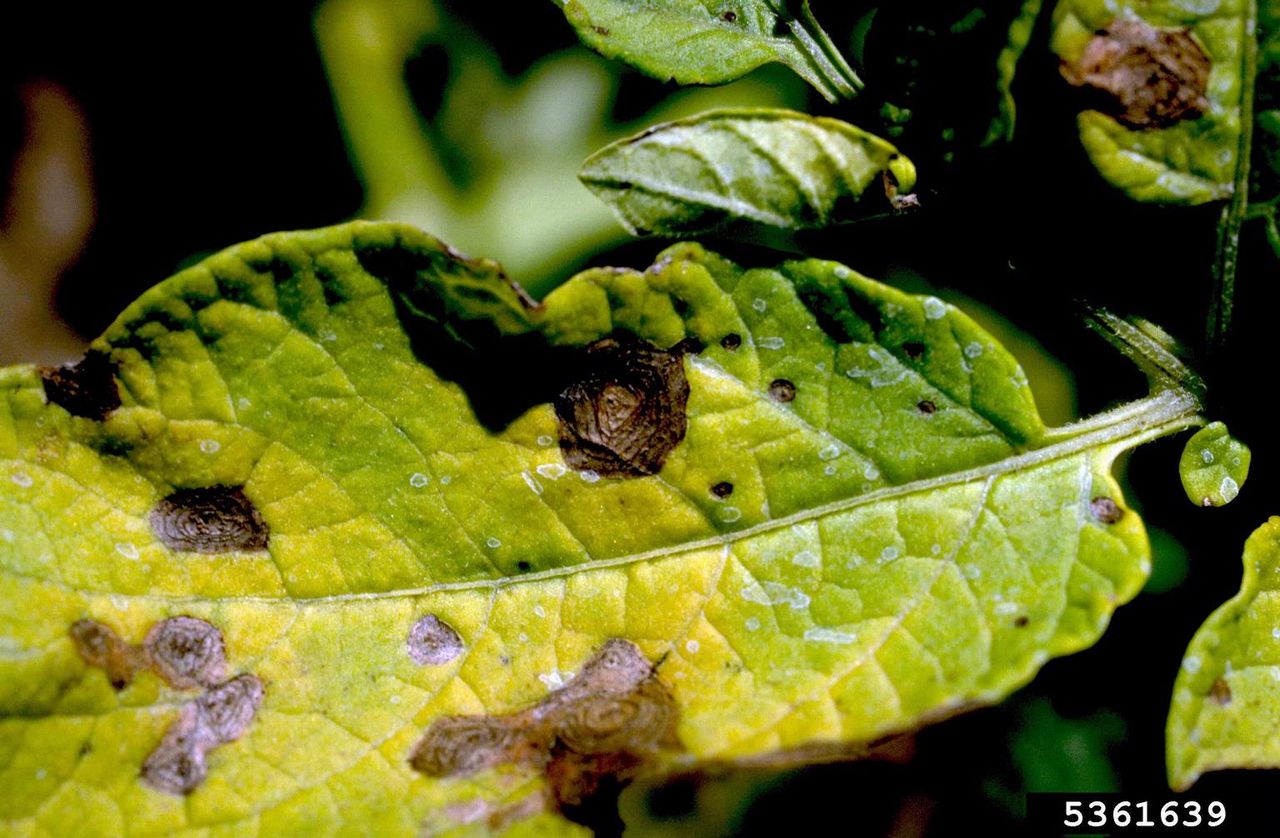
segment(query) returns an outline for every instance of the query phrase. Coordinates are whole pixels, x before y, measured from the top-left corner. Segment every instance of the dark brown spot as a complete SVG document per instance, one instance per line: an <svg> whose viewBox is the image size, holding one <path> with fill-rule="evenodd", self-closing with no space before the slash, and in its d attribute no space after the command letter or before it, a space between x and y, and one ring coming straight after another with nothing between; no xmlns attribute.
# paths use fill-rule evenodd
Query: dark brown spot
<svg viewBox="0 0 1280 838"><path fill-rule="evenodd" d="M1111 498L1100 496L1092 499L1090 503L1090 511L1099 522L1106 524L1112 524L1118 522L1125 514L1123 509Z"/></svg>
<svg viewBox="0 0 1280 838"><path fill-rule="evenodd" d="M265 689L260 679L252 674L242 674L209 690L194 701L199 715L199 723L218 745L238 740L249 727L264 697Z"/></svg>
<svg viewBox="0 0 1280 838"><path fill-rule="evenodd" d="M538 738L535 728L520 723L526 720L520 717L450 716L436 720L415 747L409 758L410 766L425 775L438 777L466 775L501 764L541 763L542 749L550 745Z"/></svg>
<svg viewBox="0 0 1280 838"><path fill-rule="evenodd" d="M720 343L723 348L729 351L735 351L741 346L742 342L741 336L735 333L731 333L726 335L721 339Z"/></svg>
<svg viewBox="0 0 1280 838"><path fill-rule="evenodd" d="M46 396L49 402L59 405L73 415L102 421L114 410L122 406L117 384L114 377L115 369L107 354L91 349L78 363L52 368L42 368L40 372Z"/></svg>
<svg viewBox="0 0 1280 838"><path fill-rule="evenodd" d="M171 724L161 741L145 760L142 769L142 780L156 790L176 795L190 794L207 776L206 754L212 749L240 738L251 723L263 699L265 691L262 681L252 674L242 674L209 690L194 700L183 705L178 719Z"/></svg>
<svg viewBox="0 0 1280 838"><path fill-rule="evenodd" d="M567 465L579 471L591 470L604 477L640 477L659 473L668 454L682 441L687 428L686 407L689 391L681 354L665 351L630 335L600 339L588 347L581 376L555 397L554 404L559 423L560 447Z"/></svg>
<svg viewBox="0 0 1280 838"><path fill-rule="evenodd" d="M179 616L163 620L153 626L146 636L143 646L156 672L171 685L177 688L209 687L220 682L225 674L225 650L221 632L207 621L187 616Z"/></svg>
<svg viewBox="0 0 1280 838"><path fill-rule="evenodd" d="M918 342L908 342L901 345L904 352L911 360L919 360L925 353L926 349L925 344Z"/></svg>
<svg viewBox="0 0 1280 838"><path fill-rule="evenodd" d="M937 405L931 400L926 399L918 402L917 407L920 413L927 415L933 415L937 410Z"/></svg>
<svg viewBox="0 0 1280 838"><path fill-rule="evenodd" d="M268 528L252 501L245 495L241 486L214 486L205 488L178 490L157 503L149 518L152 529L160 540L171 549L211 554L238 551L261 551L267 549L269 536Z"/></svg>
<svg viewBox="0 0 1280 838"><path fill-rule="evenodd" d="M518 560L517 563L517 570L522 573L526 573L532 570L532 564L525 560Z"/></svg>
<svg viewBox="0 0 1280 838"><path fill-rule="evenodd" d="M719 498L725 498L731 495L734 491L734 487L732 483L726 481L722 481L713 485L710 490L712 494Z"/></svg>
<svg viewBox="0 0 1280 838"><path fill-rule="evenodd" d="M1206 95L1212 60L1187 29L1161 30L1136 17L1127 16L1113 21L1094 35L1078 62L1062 64L1062 74L1070 84L1091 90L1098 95L1092 104L1128 127L1137 129L1166 127L1182 120L1197 118L1210 107Z"/></svg>
<svg viewBox="0 0 1280 838"><path fill-rule="evenodd" d="M1028 625L1030 621L1028 617L1024 615L1021 615L1014 619L1014 625L1020 628L1024 627Z"/></svg>
<svg viewBox="0 0 1280 838"><path fill-rule="evenodd" d="M1232 692L1228 683L1222 678L1218 678L1213 683L1209 692L1209 697L1216 703L1221 706L1225 706L1231 703L1232 699Z"/></svg>
<svg viewBox="0 0 1280 838"><path fill-rule="evenodd" d="M144 782L155 790L175 795L186 795L195 789L207 776L206 753L210 746L207 732L199 726L198 711L192 702L183 706L179 718L173 722L160 742L143 763L141 775Z"/></svg>
<svg viewBox="0 0 1280 838"><path fill-rule="evenodd" d="M434 615L427 615L416 621L411 628L406 642L410 657L419 665L437 665L449 662L455 658L462 652L464 645L460 637L454 629Z"/></svg>
<svg viewBox="0 0 1280 838"><path fill-rule="evenodd" d="M523 711L501 716L452 716L436 720L414 748L408 760L414 769L431 776L465 775L502 764L540 765L547 773L555 801L563 813L586 824L613 807L617 792L660 747L674 745L675 701L655 673L653 666L632 642L611 638L582 668L570 683L546 696L539 704Z"/></svg>
<svg viewBox="0 0 1280 838"><path fill-rule="evenodd" d="M690 336L685 338L673 346L670 351L674 353L685 354L699 354L706 349L706 344L697 337Z"/></svg>
<svg viewBox="0 0 1280 838"><path fill-rule="evenodd" d="M737 18L736 12L732 10L727 10L722 13L721 18L725 21L731 23L736 22Z"/></svg>
<svg viewBox="0 0 1280 838"><path fill-rule="evenodd" d="M120 690L129 684L138 671L146 668L146 660L134 647L123 641L113 629L99 622L87 619L78 621L70 627L69 633L79 655L87 665L103 669L113 689Z"/></svg>
<svg viewBox="0 0 1280 838"><path fill-rule="evenodd" d="M768 392L771 398L780 403L788 403L794 400L796 393L796 388L793 382L789 380L780 378L775 380L770 383Z"/></svg>

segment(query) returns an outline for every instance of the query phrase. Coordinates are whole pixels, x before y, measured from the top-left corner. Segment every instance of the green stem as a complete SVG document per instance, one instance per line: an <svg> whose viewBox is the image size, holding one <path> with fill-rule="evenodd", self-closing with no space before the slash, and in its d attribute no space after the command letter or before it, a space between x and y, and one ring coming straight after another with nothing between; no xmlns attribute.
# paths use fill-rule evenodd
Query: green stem
<svg viewBox="0 0 1280 838"><path fill-rule="evenodd" d="M1248 0L1242 27L1242 81L1240 111L1240 139L1237 151L1237 163L1231 200L1223 209L1217 229L1216 256L1211 287L1212 293L1206 325L1206 350L1211 358L1219 357L1225 349L1230 332L1234 306L1235 284L1238 266L1240 232L1247 213L1253 125L1253 108L1257 69L1256 0Z"/></svg>
<svg viewBox="0 0 1280 838"><path fill-rule="evenodd" d="M812 63L816 76L825 85L821 92L828 100L833 101L839 96L854 97L865 85L848 64L841 53L813 15L806 0L800 5L799 16L788 21L793 37ZM790 17L791 13L785 2L778 12L781 16Z"/></svg>

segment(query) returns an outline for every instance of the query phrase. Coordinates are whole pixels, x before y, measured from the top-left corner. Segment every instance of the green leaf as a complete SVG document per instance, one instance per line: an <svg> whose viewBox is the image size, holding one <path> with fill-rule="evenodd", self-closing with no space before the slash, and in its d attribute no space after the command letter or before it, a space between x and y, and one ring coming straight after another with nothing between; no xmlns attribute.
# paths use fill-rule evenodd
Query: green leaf
<svg viewBox="0 0 1280 838"><path fill-rule="evenodd" d="M609 114L618 90L618 77L606 61L577 47L546 56L518 78L508 77L494 48L432 3L419 0L325 0L316 14L315 32L354 165L366 189L361 218L404 222L432 230L458 247L486 251L519 276L530 290L545 292L566 279L585 254L602 250L626 240L610 213L586 191L574 187L573 178L583 159L599 147L656 122L690 116L713 106L781 106L801 104L806 93L800 80L784 71L756 75L718 89L679 89L633 120L618 125ZM429 48L445 52L450 72L424 82L442 87L439 112L421 113L407 79L406 63Z"/></svg>
<svg viewBox="0 0 1280 838"><path fill-rule="evenodd" d="M1006 44L997 57L997 85L1000 96L997 115L993 120L984 144L1012 141L1016 116L1016 105L1012 90L1018 64L1030 41L1036 22L1039 18L1044 0L1024 0L1017 16L1010 24Z"/></svg>
<svg viewBox="0 0 1280 838"><path fill-rule="evenodd" d="M604 56L622 60L651 76L684 84L716 84L731 81L767 63L781 62L809 82L829 101L854 95L863 85L811 13L808 1L772 0L594 0L556 0L584 43Z"/></svg>
<svg viewBox="0 0 1280 838"><path fill-rule="evenodd" d="M1247 132L1240 131L1253 81L1248 59L1254 21L1252 0L1227 0L1203 4L1177 2L1173 0L1121 0L1060 0L1054 12L1052 46L1064 64L1064 75L1083 78L1089 68L1079 66L1092 44L1108 36L1097 33L1118 23L1180 39L1185 30L1197 46L1180 43L1168 49L1178 51L1181 64L1198 47L1210 61L1206 85L1153 83L1145 65L1134 64L1114 72L1109 67L1091 80L1080 78L1080 83L1095 92L1110 87L1098 97L1122 111L1121 99L1146 103L1149 108L1132 108L1127 118L1087 109L1079 115L1079 129L1086 151L1105 179L1136 200L1176 204L1197 204L1229 198L1236 190L1238 167L1247 155ZM1184 110L1173 106L1174 97L1161 98L1160 91L1176 91L1179 106L1202 96L1199 106ZM1136 128L1131 120L1142 121Z"/></svg>
<svg viewBox="0 0 1280 838"><path fill-rule="evenodd" d="M1188 788L1205 772L1222 769L1280 767L1280 709L1277 705L1280 676L1280 546L1280 518L1273 517L1251 535L1244 547L1242 590L1210 616L1191 641L1176 680L1166 733L1169 783L1176 791Z"/></svg>
<svg viewBox="0 0 1280 838"><path fill-rule="evenodd" d="M555 830L595 778L724 762L761 764L856 755L869 742L1002 697L1028 681L1046 660L1093 644L1115 608L1139 591L1150 567L1144 528L1108 472L1119 451L1200 421L1195 397L1174 387L1074 426L1045 430L1017 362L969 318L935 298L902 294L834 263L810 260L746 270L688 243L668 248L650 270L591 269L534 305L487 260L469 260L408 226L359 223L319 231L273 235L223 252L153 288L127 309L74 368L0 370L0 817L8 831L131 833L196 829L290 835L337 829L392 836L529 823Z"/></svg>
<svg viewBox="0 0 1280 838"><path fill-rule="evenodd" d="M1198 506L1222 506L1234 500L1247 478L1251 457L1250 448L1231 437L1225 424L1214 422L1195 433L1186 444L1179 465L1179 469L1184 489L1189 499Z"/></svg>
<svg viewBox="0 0 1280 838"><path fill-rule="evenodd" d="M915 182L915 167L888 142L839 120L774 109L724 109L661 125L605 147L585 161L578 178L611 207L623 225L633 234L694 235L719 230L737 222L791 229L821 227L890 209L898 192L910 192ZM870 207L860 201L868 191Z"/></svg>

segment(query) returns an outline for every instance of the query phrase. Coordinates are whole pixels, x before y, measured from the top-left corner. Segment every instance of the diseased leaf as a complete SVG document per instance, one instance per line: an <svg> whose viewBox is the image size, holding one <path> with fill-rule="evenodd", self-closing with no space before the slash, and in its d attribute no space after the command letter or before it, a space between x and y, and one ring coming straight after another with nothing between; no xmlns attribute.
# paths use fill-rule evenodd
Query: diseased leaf
<svg viewBox="0 0 1280 838"><path fill-rule="evenodd" d="M1214 422L1198 431L1188 440L1180 460L1179 469L1184 489L1191 502L1205 506L1222 506L1234 500L1247 478L1251 456L1249 447L1231 437L1225 424Z"/></svg>
<svg viewBox="0 0 1280 838"><path fill-rule="evenodd" d="M1253 533L1245 544L1243 581L1240 592L1211 615L1190 642L1175 683L1166 736L1169 783L1176 791L1188 788L1205 772L1222 769L1280 767L1280 632L1280 518L1274 517Z"/></svg>
<svg viewBox="0 0 1280 838"><path fill-rule="evenodd" d="M1230 197L1235 190L1243 140L1240 122L1252 80L1244 47L1253 37L1252 0L1223 0L1206 4L1158 0L1121 0L1060 0L1055 10L1052 47L1063 62L1063 76L1083 89L1092 107L1079 115L1079 128L1086 151L1105 179L1138 201L1196 205Z"/></svg>
<svg viewBox="0 0 1280 838"><path fill-rule="evenodd" d="M811 13L808 0L569 0L556 0L584 43L606 57L620 59L650 75L682 84L716 84L731 81L771 61L783 63L811 84L829 101L854 95L863 85Z"/></svg>
<svg viewBox="0 0 1280 838"><path fill-rule="evenodd" d="M0 818L11 831L153 833L214 827L223 833L302 834L336 829L390 836L522 824L568 830L554 810L584 820L591 794L636 774L718 762L761 764L855 755L872 741L1002 697L1031 678L1047 659L1089 646L1144 581L1150 564L1142 525L1108 472L1120 450L1200 421L1195 396L1174 387L1084 423L1047 431L1016 361L970 319L937 299L899 293L829 261L798 261L748 271L688 243L667 249L650 270L591 269L534 305L488 260L468 260L411 227L361 223L263 238L216 255L145 293L93 344L111 369L119 402L70 413L34 366L0 370L0 788Z"/></svg>
<svg viewBox="0 0 1280 838"><path fill-rule="evenodd" d="M637 135L608 145L585 161L578 178L610 207L632 234L696 235L743 223L791 229L820 227L888 210L915 186L915 167L889 143L842 121L775 109L724 109L653 127Z"/></svg>

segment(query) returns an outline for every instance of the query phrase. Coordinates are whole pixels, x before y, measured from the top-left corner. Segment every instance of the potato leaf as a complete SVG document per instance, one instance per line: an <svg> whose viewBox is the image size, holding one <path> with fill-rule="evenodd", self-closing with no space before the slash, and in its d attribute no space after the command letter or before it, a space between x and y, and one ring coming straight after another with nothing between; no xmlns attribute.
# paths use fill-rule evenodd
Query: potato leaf
<svg viewBox="0 0 1280 838"><path fill-rule="evenodd" d="M854 95L863 85L811 13L808 0L728 0L556 0L584 43L606 57L620 59L650 75L682 84L716 84L731 81L771 61L783 63L811 84L829 101Z"/></svg>
<svg viewBox="0 0 1280 838"><path fill-rule="evenodd" d="M1277 705L1280 676L1280 518L1274 517L1253 533L1245 544L1243 581L1240 592L1211 615L1190 642L1175 683L1167 730L1167 765L1170 785L1177 790L1187 789L1205 772L1219 769L1280 767L1280 709Z"/></svg>
<svg viewBox="0 0 1280 838"><path fill-rule="evenodd" d="M7 831L149 833L215 828L224 834L432 833L463 825L496 830L517 822L568 830L594 788L635 774L715 763L777 763L856 755L870 742L1000 698L1030 679L1046 660L1093 644L1116 606L1137 594L1150 567L1144 529L1108 472L1119 451L1199 421L1196 397L1175 387L1065 429L1045 429L1016 360L967 317L936 298L905 295L830 262L806 260L746 271L690 243L668 248L650 270L587 270L535 306L487 260L469 260L408 226L358 223L311 232L271 235L214 256L143 294L73 367L0 370L0 817Z"/></svg>
<svg viewBox="0 0 1280 838"><path fill-rule="evenodd" d="M637 135L610 144L586 160L578 177L611 208L632 234L696 235L743 223L790 229L820 227L887 210L915 185L915 167L889 143L842 121L775 109L723 109L653 127Z"/></svg>
<svg viewBox="0 0 1280 838"><path fill-rule="evenodd" d="M1054 12L1053 48L1063 62L1063 75L1082 90L1092 107L1079 115L1079 129L1086 151L1105 179L1136 200L1177 204L1196 204L1225 199L1234 193L1246 143L1242 130L1253 80L1248 58L1255 25L1253 0L1227 0L1205 3L1122 0L1060 0Z"/></svg>
<svg viewBox="0 0 1280 838"><path fill-rule="evenodd" d="M1225 424L1214 422L1195 433L1186 444L1179 465L1183 486L1189 499L1194 503L1205 506L1222 506L1234 500L1247 478L1252 453L1247 446L1231 437Z"/></svg>

